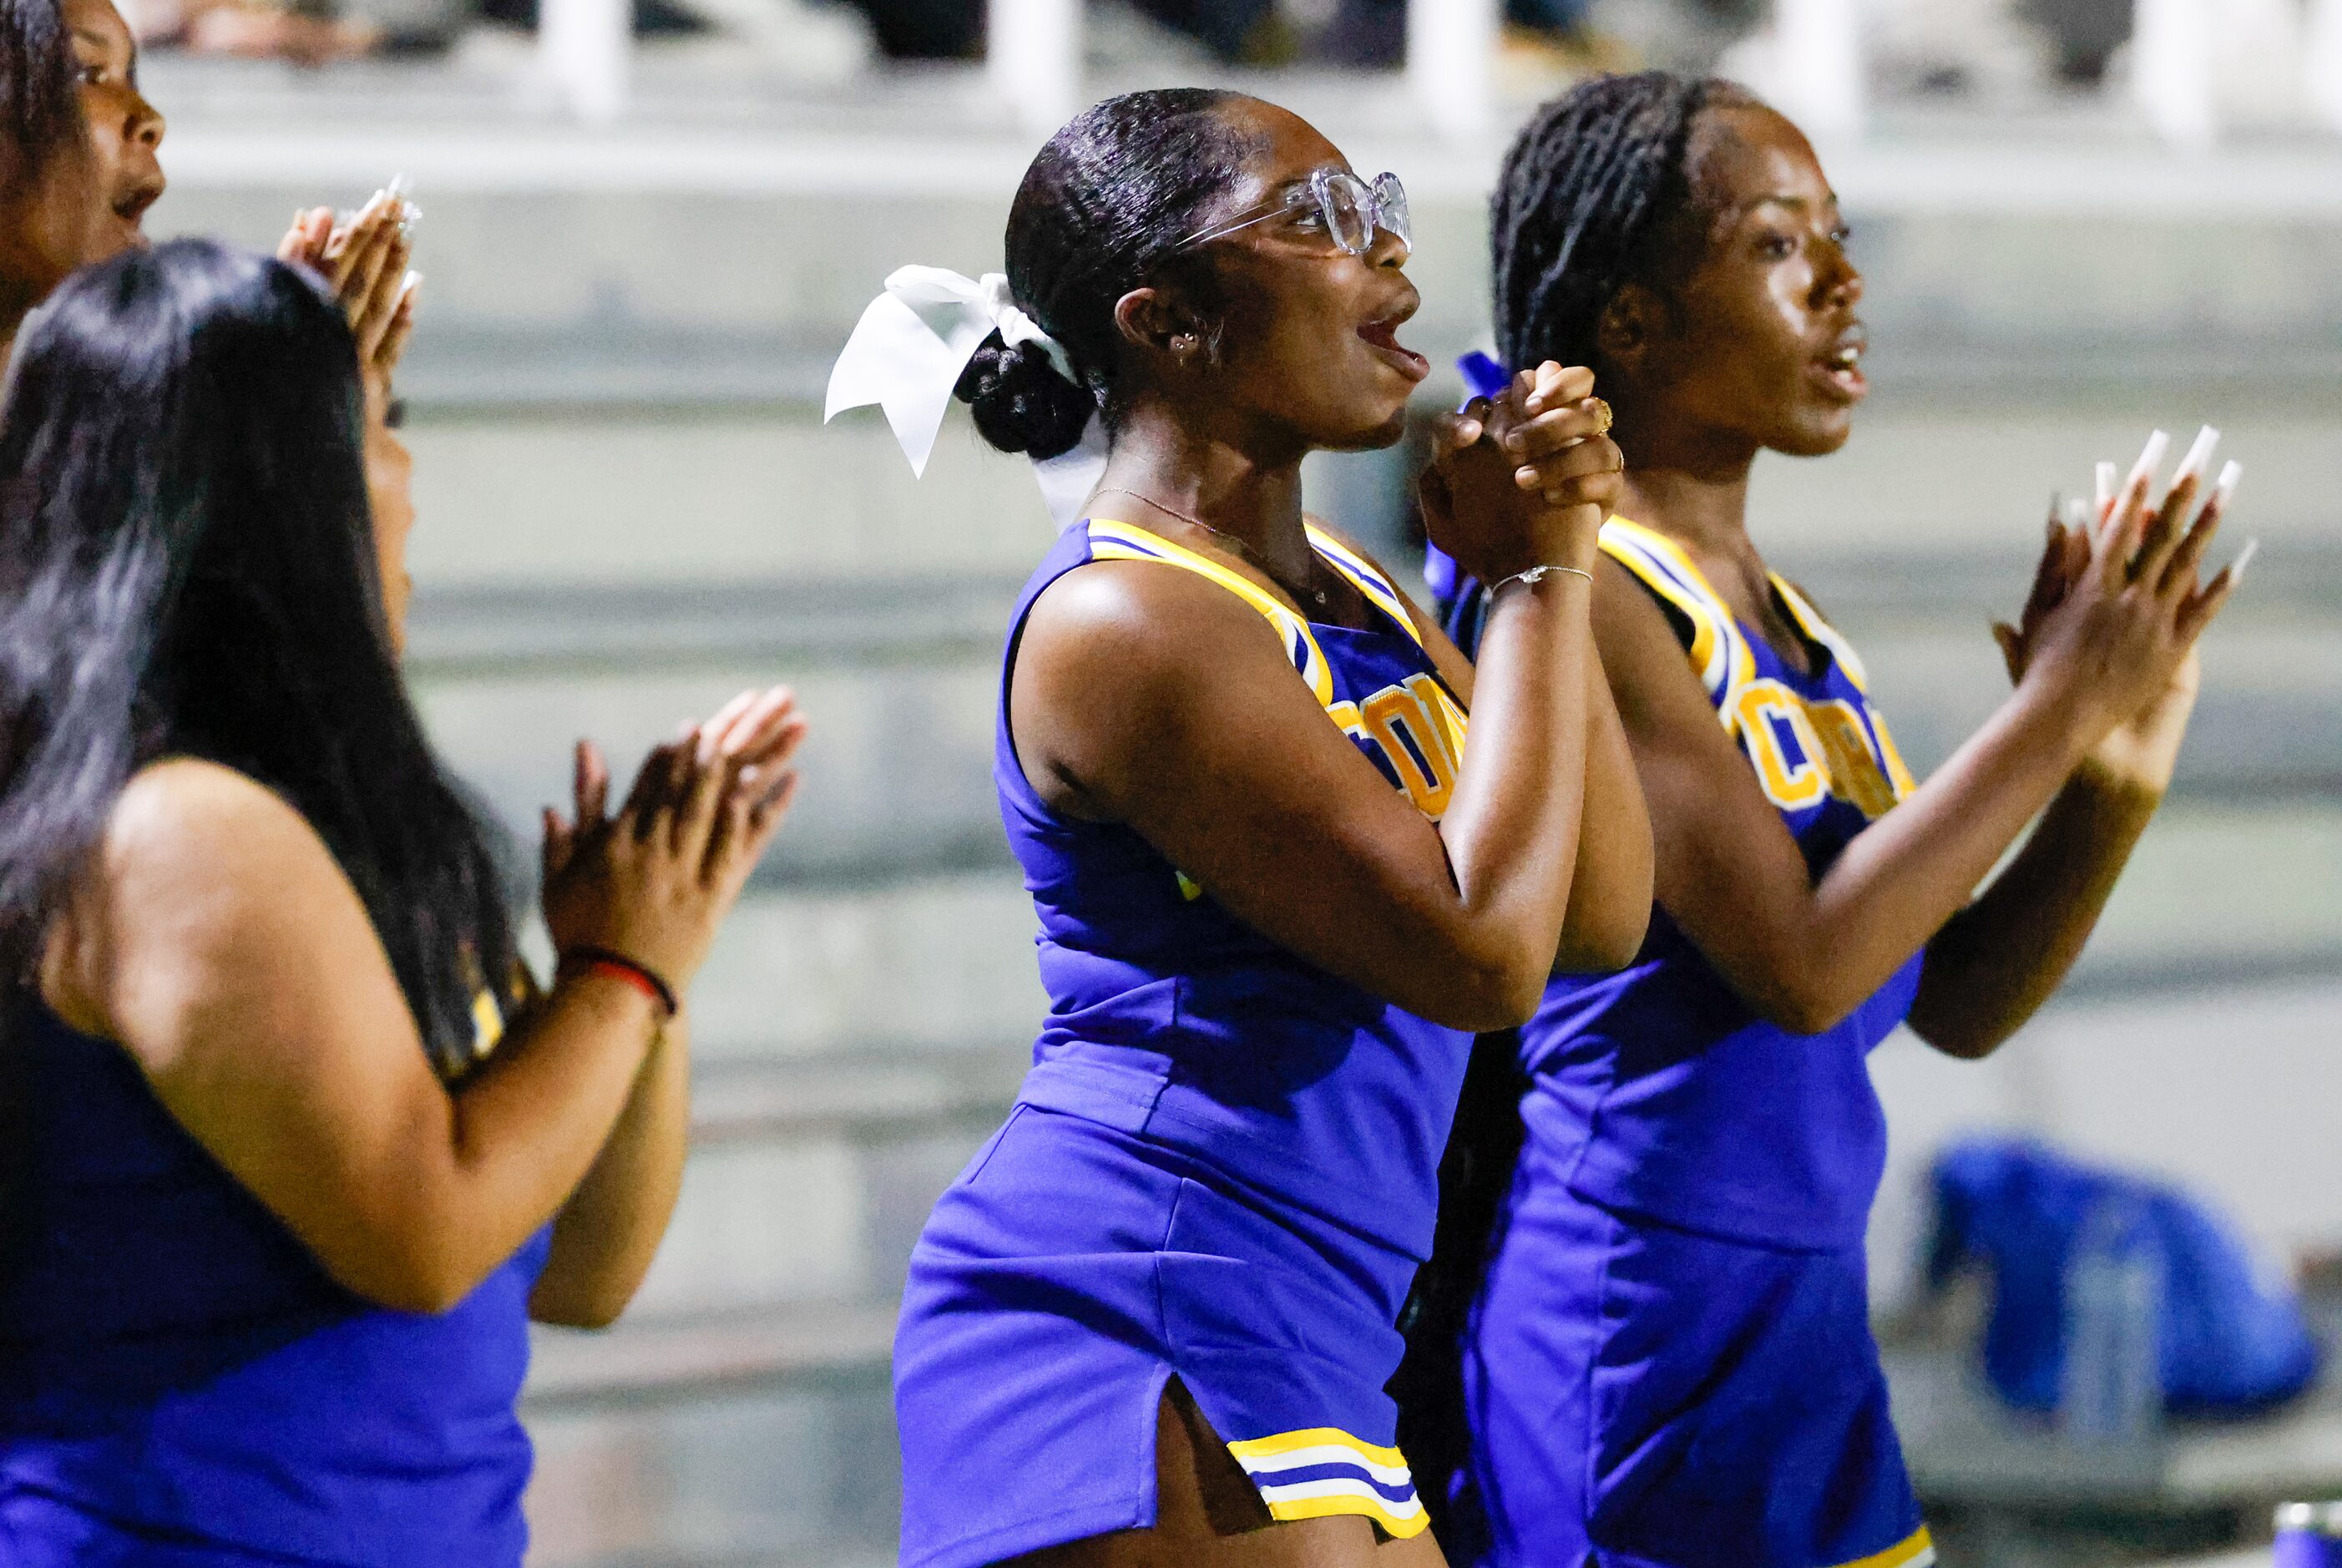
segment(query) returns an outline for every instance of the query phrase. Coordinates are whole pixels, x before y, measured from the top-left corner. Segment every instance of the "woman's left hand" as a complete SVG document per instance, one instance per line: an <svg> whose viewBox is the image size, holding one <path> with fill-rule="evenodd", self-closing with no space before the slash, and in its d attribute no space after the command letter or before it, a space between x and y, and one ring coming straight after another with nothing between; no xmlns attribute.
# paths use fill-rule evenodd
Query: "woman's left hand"
<svg viewBox="0 0 2342 1568"><path fill-rule="evenodd" d="M2167 790L2200 688L2200 652L2191 648L2162 691L2134 716L2117 726L2086 756L2083 768L2107 784L2160 795ZM2065 520L2053 509L2033 585L2017 624L1995 623L1993 632L2013 684L2023 679L2038 626L2090 564L2094 534L2089 523ZM2187 523L2187 512L2198 488L2193 481L2177 482L2147 530L2148 542L2177 535ZM2111 529L2125 516L2147 508L2152 474L2137 475L2098 510L2097 529ZM2186 536L2187 567L2192 572L2217 526L2225 494L2216 493Z"/></svg>
<svg viewBox="0 0 2342 1568"><path fill-rule="evenodd" d="M700 766L725 764L721 806L747 803L749 819L760 826L786 815L794 800L799 774L788 765L809 729L789 687L776 686L763 692L744 691L711 717L686 732L696 736ZM561 930L560 887L582 841L609 829L609 769L600 751L591 741L580 740L574 754L573 813L566 815L548 806L543 813L543 874L548 926ZM730 809L718 810L719 834L734 818Z"/></svg>

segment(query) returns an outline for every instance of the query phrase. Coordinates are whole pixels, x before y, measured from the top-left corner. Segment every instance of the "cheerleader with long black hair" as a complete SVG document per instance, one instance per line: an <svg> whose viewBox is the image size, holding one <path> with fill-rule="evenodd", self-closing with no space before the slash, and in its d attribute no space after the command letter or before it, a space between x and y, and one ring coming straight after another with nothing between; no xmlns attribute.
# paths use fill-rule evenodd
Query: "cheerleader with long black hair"
<svg viewBox="0 0 2342 1568"><path fill-rule="evenodd" d="M15 1568L92 1563L520 1563L530 1448L515 1413L531 1320L601 1324L620 1312L648 1268L681 1180L689 1071L679 1004L710 940L786 811L801 723L786 691L742 701L649 758L615 813L598 754L580 747L575 815L547 814L543 912L562 962L548 994L527 984L487 837L434 757L398 670L407 514L369 507L357 345L337 302L305 271L199 241L122 253L59 284L24 327L0 414L0 1557Z"/></svg>

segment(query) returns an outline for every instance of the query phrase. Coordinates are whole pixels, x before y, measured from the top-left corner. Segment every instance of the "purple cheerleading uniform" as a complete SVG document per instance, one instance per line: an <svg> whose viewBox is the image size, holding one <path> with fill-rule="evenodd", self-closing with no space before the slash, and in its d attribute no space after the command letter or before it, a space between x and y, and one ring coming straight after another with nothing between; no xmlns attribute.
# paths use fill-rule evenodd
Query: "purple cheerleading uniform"
<svg viewBox="0 0 2342 1568"><path fill-rule="evenodd" d="M994 768L1005 824L1039 914L1038 960L1052 1007L1011 1117L940 1200L914 1253L895 1352L905 1486L902 1561L908 1568L973 1568L1053 1544L1154 1523L1156 1414L1167 1380L1176 1374L1280 1521L1357 1513L1400 1538L1426 1527L1384 1389L1403 1348L1394 1323L1434 1233L1437 1169L1466 1061L1467 1036L1415 1017L1284 951L1229 914L1130 828L1066 817L1045 805L1027 783L1006 724L1007 673L1031 603L1058 577L1094 560L1144 560L1199 573L1266 616L1332 722L1433 821L1445 810L1461 754L1466 718L1438 678L1397 594L1370 564L1313 527L1312 543L1388 623L1366 631L1309 622L1236 573L1131 525L1096 518L1068 528L1023 592L1007 640Z"/></svg>
<svg viewBox="0 0 2342 1568"><path fill-rule="evenodd" d="M76 1033L33 997L13 999L6 1044L29 1103L27 1147L0 1153L19 1161L11 1243L0 1246L0 1564L22 1568L244 1568L292 1564L397 1568L422 1564L519 1565L527 1542L521 1504L532 1453L515 1410L528 1360L526 1301L550 1245L541 1232L455 1308L435 1316L381 1309L337 1285L295 1236L175 1120L121 1044ZM494 998L482 995L483 1051L503 1029Z"/></svg>
<svg viewBox="0 0 2342 1568"><path fill-rule="evenodd" d="M1901 1024L1919 983L1917 955L1843 1023L1802 1037L1756 1017L1664 912L1656 909L1644 951L1617 974L1556 977L1520 1039L1526 1139L1462 1347L1471 1466L1448 1483L1458 1522L1452 1561L1511 1568L1924 1568L1935 1556L1894 1435L1868 1313L1864 1233L1886 1154L1884 1117L1867 1074L1866 1054ZM1659 533L1616 518L1604 528L1603 549L1651 592L1673 624L1714 705L1818 877L1857 834L1913 788L1852 649L1786 581L1773 589L1807 643L1810 673L1798 673L1735 617L1681 548Z"/></svg>

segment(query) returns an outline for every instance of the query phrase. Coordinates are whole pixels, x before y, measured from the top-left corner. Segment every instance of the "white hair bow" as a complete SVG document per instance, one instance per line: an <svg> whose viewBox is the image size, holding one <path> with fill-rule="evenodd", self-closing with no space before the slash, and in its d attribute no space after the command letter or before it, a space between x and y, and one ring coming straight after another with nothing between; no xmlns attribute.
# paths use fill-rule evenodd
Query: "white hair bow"
<svg viewBox="0 0 2342 1568"><path fill-rule="evenodd" d="M824 422L844 409L878 404L915 473L922 475L956 386L976 350L996 329L1007 345L1031 344L1043 349L1060 374L1076 380L1066 351L1011 300L1006 275L993 272L976 281L946 269L909 265L888 276L885 291L866 307L835 365L828 385Z"/></svg>
<svg viewBox="0 0 2342 1568"><path fill-rule="evenodd" d="M978 347L996 329L1006 345L1031 344L1044 350L1058 371L1078 385L1065 350L1011 300L1006 275L995 273L976 281L946 269L913 265L898 268L866 310L833 368L826 400L825 423L844 409L878 404L916 474L923 474L956 384ZM1035 473L1051 515L1061 529L1074 521L1104 471L1106 444L1102 421L1093 414L1079 444L1059 457L1034 462Z"/></svg>

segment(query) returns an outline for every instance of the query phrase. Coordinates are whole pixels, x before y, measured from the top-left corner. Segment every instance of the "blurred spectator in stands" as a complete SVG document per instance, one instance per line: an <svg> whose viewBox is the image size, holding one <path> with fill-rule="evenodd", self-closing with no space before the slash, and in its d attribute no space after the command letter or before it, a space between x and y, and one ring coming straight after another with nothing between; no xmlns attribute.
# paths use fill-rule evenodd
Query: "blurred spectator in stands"
<svg viewBox="0 0 2342 1568"><path fill-rule="evenodd" d="M1585 69L1615 69L1630 63L1617 59L1591 23L1592 0L1505 0L1503 13L1506 29L1506 48L1556 56L1556 64ZM1404 63L1408 0L1341 0L1333 19L1320 35L1315 55L1329 65L1391 68Z"/></svg>
<svg viewBox="0 0 2342 1568"><path fill-rule="evenodd" d="M537 25L538 0L132 0L132 20L142 44L199 54L282 60L307 66L377 55L432 54L445 50L465 27L479 20L532 30ZM707 32L712 25L686 5L669 0L633 0L634 33L643 36ZM901 0L914 5L938 0ZM941 5L964 4L966 0L940 0Z"/></svg>
<svg viewBox="0 0 2342 1568"><path fill-rule="evenodd" d="M2077 84L2096 84L2104 77L2110 56L2127 40L2133 28L2134 0L2027 0L2025 8L2048 35L2055 47L2057 74L2063 81Z"/></svg>
<svg viewBox="0 0 2342 1568"><path fill-rule="evenodd" d="M311 66L373 53L382 42L382 31L365 21L342 17L326 0L137 0L126 8L142 46L175 47L196 53L253 58L279 58Z"/></svg>
<svg viewBox="0 0 2342 1568"><path fill-rule="evenodd" d="M1230 64L1277 65L1292 57L1294 32L1276 0L1128 0L1130 7L1154 23L1193 41L1216 60ZM867 17L882 53L894 59L975 59L982 56L985 33L985 0L847 0Z"/></svg>
<svg viewBox="0 0 2342 1568"><path fill-rule="evenodd" d="M985 34L984 0L850 0L851 4L866 16L882 54L892 59L976 59L982 55Z"/></svg>

